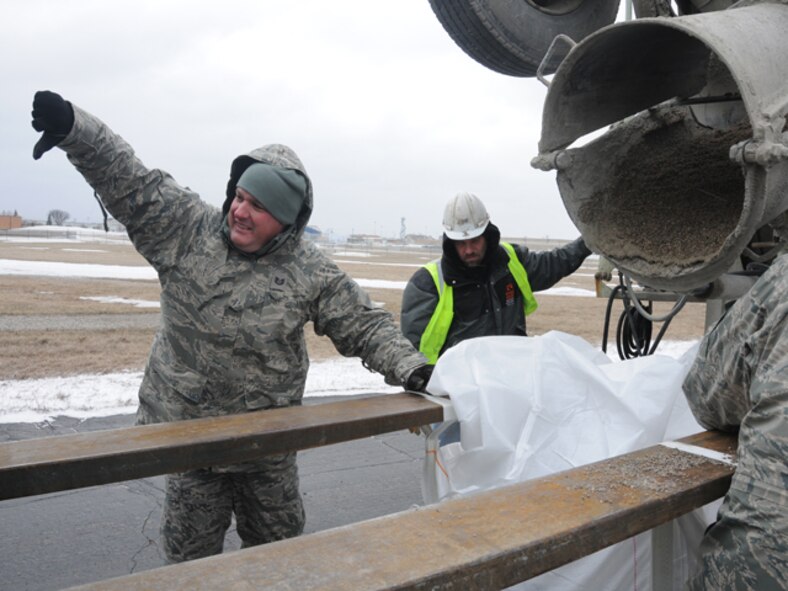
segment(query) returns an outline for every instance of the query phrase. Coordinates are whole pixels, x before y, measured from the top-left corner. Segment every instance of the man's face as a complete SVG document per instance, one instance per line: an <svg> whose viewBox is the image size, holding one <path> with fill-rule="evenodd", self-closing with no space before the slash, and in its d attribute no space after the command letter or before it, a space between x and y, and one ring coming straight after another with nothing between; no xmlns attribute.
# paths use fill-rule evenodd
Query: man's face
<svg viewBox="0 0 788 591"><path fill-rule="evenodd" d="M228 224L230 232L230 239L233 245L243 252L250 253L256 252L284 229L284 225L277 220L255 200L253 196L244 189L237 186L234 199L230 206L228 214Z"/></svg>
<svg viewBox="0 0 788 591"><path fill-rule="evenodd" d="M482 265L486 251L486 238L482 235L472 239L454 241L455 248L460 259L464 264L470 267L477 267Z"/></svg>

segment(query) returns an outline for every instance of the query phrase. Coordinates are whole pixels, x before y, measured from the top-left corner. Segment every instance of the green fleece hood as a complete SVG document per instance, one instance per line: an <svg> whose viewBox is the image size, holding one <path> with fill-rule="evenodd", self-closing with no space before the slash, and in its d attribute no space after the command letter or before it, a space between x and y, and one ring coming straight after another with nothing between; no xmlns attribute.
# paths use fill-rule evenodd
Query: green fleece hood
<svg viewBox="0 0 788 591"><path fill-rule="evenodd" d="M269 144L238 157L232 163L226 193L226 198L222 210L225 220L229 211L230 205L235 197L235 191L240 177L249 166L256 163L267 164L281 169L294 171L302 176L306 185L302 202L300 208L290 229L282 235L290 238L299 239L303 233L310 218L313 208L313 195L312 184L303 164L295 152L289 147L282 144Z"/></svg>

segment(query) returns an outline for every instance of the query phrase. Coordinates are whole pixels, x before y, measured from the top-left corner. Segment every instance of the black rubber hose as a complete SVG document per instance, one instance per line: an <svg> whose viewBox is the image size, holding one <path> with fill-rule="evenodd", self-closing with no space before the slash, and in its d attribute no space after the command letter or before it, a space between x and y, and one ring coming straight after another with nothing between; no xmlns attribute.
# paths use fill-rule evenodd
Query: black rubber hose
<svg viewBox="0 0 788 591"><path fill-rule="evenodd" d="M619 356L622 360L644 356L649 354L652 331L652 322L640 315L636 309L625 303L625 309L620 316L617 327L617 345ZM647 311L651 312L651 302L645 307Z"/></svg>
<svg viewBox="0 0 788 591"><path fill-rule="evenodd" d="M609 336L609 322L610 322L612 306L615 299L616 294L623 289L623 285L619 284L613 289L608 299L605 314L603 332L602 351L607 354L607 344Z"/></svg>
<svg viewBox="0 0 788 591"><path fill-rule="evenodd" d="M623 360L648 355L652 330L652 322L640 314L637 308L630 304L630 297L638 297L631 295L629 289L625 286L623 274L619 273L619 284L622 289L622 301L624 308L617 324L616 341L619 358ZM650 315L652 309L652 304L650 300L646 305L640 307Z"/></svg>

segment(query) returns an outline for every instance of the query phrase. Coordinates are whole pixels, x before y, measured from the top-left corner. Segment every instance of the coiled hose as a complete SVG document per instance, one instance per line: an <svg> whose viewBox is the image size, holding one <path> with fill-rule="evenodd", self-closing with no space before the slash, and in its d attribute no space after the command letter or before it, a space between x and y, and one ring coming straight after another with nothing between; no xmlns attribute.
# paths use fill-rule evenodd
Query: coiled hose
<svg viewBox="0 0 788 591"><path fill-rule="evenodd" d="M620 359L624 360L653 354L666 331L671 321L686 302L686 297L682 296L667 315L656 319L652 314L653 305L651 299L644 304L637 297L632 288L631 281L619 272L619 284L612 291L607 302L604 324L602 351L607 353L607 344L609 336L609 326L612 308L616 295L620 292L624 308L618 320L616 330L616 339L617 351ZM662 326L652 344L653 322L663 322Z"/></svg>

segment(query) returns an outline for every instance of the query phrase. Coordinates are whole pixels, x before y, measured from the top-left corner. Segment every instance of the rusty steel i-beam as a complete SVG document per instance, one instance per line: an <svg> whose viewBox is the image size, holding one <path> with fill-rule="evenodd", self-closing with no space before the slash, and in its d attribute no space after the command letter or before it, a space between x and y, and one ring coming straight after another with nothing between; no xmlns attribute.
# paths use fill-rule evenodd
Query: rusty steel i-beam
<svg viewBox="0 0 788 591"><path fill-rule="evenodd" d="M280 591L360 591L448 589L499 589L521 582L669 521L725 495L735 466L661 444L641 450L556 474L351 525L270 544L78 587L79 591L137 591L166 590L261 589ZM702 433L679 441L691 447L714 450L733 456L736 445L736 436L713 433Z"/></svg>
<svg viewBox="0 0 788 591"><path fill-rule="evenodd" d="M174 422L12 442L0 443L0 500L105 484L205 467L253 460L265 455L305 449L362 438L441 421L443 417L443 407L420 396L403 392L399 394L374 395L344 401L267 410L244 414Z"/></svg>

